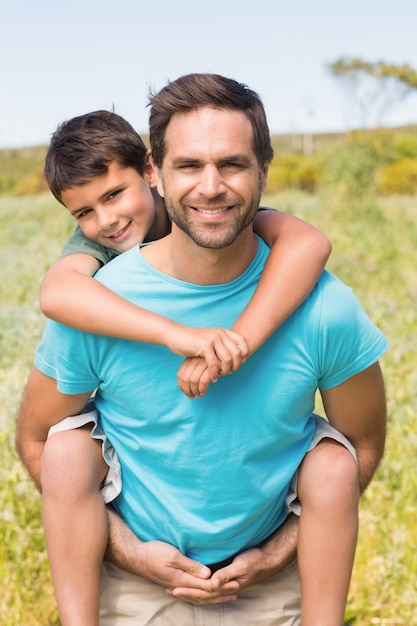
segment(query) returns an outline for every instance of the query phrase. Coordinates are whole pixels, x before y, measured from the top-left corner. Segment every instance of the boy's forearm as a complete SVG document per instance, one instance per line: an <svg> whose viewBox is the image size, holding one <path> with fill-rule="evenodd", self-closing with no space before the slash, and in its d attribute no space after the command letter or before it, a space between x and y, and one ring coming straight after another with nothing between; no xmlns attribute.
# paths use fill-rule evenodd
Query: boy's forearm
<svg viewBox="0 0 417 626"><path fill-rule="evenodd" d="M233 325L232 329L246 337L251 354L257 350L305 299L314 287L324 268L331 251L331 243L323 234L312 226L294 217L272 211L262 211L256 216L255 230L266 242L272 248L256 290L249 304ZM274 220L270 226L271 217Z"/></svg>
<svg viewBox="0 0 417 626"><path fill-rule="evenodd" d="M169 321L161 316L141 308L117 295L92 277L79 272L70 271L61 273L59 283L55 277L53 288L52 283L44 285L41 295L41 308L46 316L63 324L86 332L136 341L165 345L165 339Z"/></svg>

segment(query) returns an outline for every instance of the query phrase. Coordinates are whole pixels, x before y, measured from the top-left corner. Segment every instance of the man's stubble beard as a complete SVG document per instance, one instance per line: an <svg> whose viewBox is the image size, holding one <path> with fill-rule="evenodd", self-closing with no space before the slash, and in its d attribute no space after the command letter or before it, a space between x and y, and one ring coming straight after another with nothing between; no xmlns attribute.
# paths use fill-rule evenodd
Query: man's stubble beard
<svg viewBox="0 0 417 626"><path fill-rule="evenodd" d="M245 229L251 224L256 213L259 207L262 191L262 180L260 175L259 179L257 192L253 197L247 210L243 215L239 213L236 219L225 229L224 224L219 226L218 224L208 222L201 228L196 228L192 222L186 218L186 211L182 210L182 206L180 206L180 211L176 210L166 194L165 184L161 171L160 174L165 196L165 205L170 221L176 224L178 228L186 234L199 246L203 248L214 249L221 249L230 246ZM206 202L208 206L215 203L217 207L221 203L218 198L216 201ZM230 205L233 204L229 202L224 205Z"/></svg>

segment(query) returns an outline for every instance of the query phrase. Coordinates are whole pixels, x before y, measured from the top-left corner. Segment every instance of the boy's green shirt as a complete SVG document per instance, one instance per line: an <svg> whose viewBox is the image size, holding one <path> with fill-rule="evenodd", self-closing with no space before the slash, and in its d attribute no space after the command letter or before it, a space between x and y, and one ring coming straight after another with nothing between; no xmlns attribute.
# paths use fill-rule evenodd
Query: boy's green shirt
<svg viewBox="0 0 417 626"><path fill-rule="evenodd" d="M95 258L104 265L106 264L120 254L119 252L113 249L102 246L94 242L87 238L79 226L77 226L76 230L66 243L63 248L61 255L63 257L73 254L86 254Z"/></svg>

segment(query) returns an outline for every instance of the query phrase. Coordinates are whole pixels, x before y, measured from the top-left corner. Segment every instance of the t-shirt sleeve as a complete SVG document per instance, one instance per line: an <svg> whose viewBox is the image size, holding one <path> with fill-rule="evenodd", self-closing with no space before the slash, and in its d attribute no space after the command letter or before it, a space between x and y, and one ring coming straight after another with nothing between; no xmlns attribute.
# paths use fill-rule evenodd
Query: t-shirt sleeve
<svg viewBox="0 0 417 626"><path fill-rule="evenodd" d="M319 374L319 389L329 389L335 387L378 361L388 348L388 341L380 330L372 323L363 307L360 303L351 289L327 272L321 286L322 294L319 330L320 340L318 344ZM330 283L330 289L323 289L324 282Z"/></svg>
<svg viewBox="0 0 417 626"><path fill-rule="evenodd" d="M100 382L96 375L93 363L98 358L93 346L88 342L93 342L94 338L90 335L75 329L64 326L51 320L47 320L42 340L37 349L35 356L35 365L42 373L56 380L59 391L66 394L75 394L93 391Z"/></svg>
<svg viewBox="0 0 417 626"><path fill-rule="evenodd" d="M95 258L104 265L120 254L115 250L100 245L87 238L79 226L77 226L76 230L63 247L61 254L61 258L73 254L86 254Z"/></svg>

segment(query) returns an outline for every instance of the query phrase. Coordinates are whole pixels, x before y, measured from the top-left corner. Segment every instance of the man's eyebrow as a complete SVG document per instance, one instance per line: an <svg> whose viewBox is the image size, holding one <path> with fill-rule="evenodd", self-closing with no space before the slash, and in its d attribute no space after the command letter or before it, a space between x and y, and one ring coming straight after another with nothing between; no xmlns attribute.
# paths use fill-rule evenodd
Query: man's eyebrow
<svg viewBox="0 0 417 626"><path fill-rule="evenodd" d="M237 162L245 164L249 163L253 160L249 155L239 153L235 154L220 156L214 160L220 164L230 162ZM192 163L198 164L202 163L206 160L199 157L187 156L179 156L173 157L172 162L174 166L183 164Z"/></svg>
<svg viewBox="0 0 417 626"><path fill-rule="evenodd" d="M177 165L187 163L200 163L201 159L197 157L187 156L177 156L172 159L172 163L173 165Z"/></svg>

